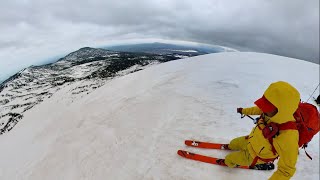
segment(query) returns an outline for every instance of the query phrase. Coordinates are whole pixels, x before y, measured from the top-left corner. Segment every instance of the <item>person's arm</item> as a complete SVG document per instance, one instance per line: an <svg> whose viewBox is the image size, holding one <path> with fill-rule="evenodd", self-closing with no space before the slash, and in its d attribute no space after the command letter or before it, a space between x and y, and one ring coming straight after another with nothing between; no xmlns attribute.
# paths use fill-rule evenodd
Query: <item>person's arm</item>
<svg viewBox="0 0 320 180"><path fill-rule="evenodd" d="M298 145L298 131L294 130L288 130L284 131L281 131L279 136L277 137L273 140L273 144L279 156L278 166L277 171L275 171L273 175L268 179L271 180L289 180L294 174L296 170L295 166L297 161L299 148Z"/></svg>
<svg viewBox="0 0 320 180"><path fill-rule="evenodd" d="M261 109L256 106L248 108L242 108L240 113L246 115L261 115L263 113Z"/></svg>

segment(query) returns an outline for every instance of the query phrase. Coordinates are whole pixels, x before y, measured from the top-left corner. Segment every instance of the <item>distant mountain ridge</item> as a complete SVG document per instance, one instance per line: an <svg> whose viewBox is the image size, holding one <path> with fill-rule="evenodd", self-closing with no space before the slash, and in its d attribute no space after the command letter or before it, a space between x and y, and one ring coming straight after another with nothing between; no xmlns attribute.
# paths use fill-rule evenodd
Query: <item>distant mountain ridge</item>
<svg viewBox="0 0 320 180"><path fill-rule="evenodd" d="M160 43L156 42L154 43L145 43L126 45L121 45L104 47L102 48L115 51L134 52L142 52L156 54L173 54L177 53L185 55L192 56L202 55L210 53L215 53L229 51L237 51L232 49L219 46L199 45L180 45L172 44Z"/></svg>
<svg viewBox="0 0 320 180"><path fill-rule="evenodd" d="M78 61L89 58L94 57L107 57L108 55L116 53L108 50L98 48L84 47L76 51L69 54L63 58L62 58L57 61L68 61L72 62L74 61Z"/></svg>

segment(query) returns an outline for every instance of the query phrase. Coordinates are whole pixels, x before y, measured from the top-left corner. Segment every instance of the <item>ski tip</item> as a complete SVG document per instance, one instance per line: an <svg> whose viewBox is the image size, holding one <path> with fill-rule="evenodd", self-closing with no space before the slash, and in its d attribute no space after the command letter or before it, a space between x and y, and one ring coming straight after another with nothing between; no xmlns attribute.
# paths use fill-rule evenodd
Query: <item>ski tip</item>
<svg viewBox="0 0 320 180"><path fill-rule="evenodd" d="M185 145L190 146L194 146L194 143L197 141L189 140L185 140Z"/></svg>
<svg viewBox="0 0 320 180"><path fill-rule="evenodd" d="M177 153L178 155L182 156L182 150L178 150Z"/></svg>
<svg viewBox="0 0 320 180"><path fill-rule="evenodd" d="M190 142L190 140L185 140L185 145L188 145Z"/></svg>
<svg viewBox="0 0 320 180"><path fill-rule="evenodd" d="M178 149L177 154L183 157L186 157L187 152L183 150L179 150Z"/></svg>

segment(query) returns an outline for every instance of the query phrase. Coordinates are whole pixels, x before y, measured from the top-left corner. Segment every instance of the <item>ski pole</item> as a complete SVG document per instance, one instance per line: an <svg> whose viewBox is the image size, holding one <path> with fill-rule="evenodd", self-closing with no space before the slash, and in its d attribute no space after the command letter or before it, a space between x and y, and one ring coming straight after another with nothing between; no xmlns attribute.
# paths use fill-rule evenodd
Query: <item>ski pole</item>
<svg viewBox="0 0 320 180"><path fill-rule="evenodd" d="M313 95L320 85L320 83L319 83L315 90L313 92L310 96L306 102L310 101L309 100Z"/></svg>
<svg viewBox="0 0 320 180"><path fill-rule="evenodd" d="M242 113L241 118L244 118L246 116L253 120L254 124L256 124L258 120L256 119L255 119L249 115L245 115L243 114Z"/></svg>

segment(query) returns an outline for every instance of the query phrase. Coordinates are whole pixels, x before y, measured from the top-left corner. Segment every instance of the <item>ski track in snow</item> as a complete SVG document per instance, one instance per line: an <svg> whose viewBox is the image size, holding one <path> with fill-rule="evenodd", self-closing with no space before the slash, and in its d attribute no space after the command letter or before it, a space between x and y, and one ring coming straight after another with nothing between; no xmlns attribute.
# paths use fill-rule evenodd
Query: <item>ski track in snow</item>
<svg viewBox="0 0 320 180"><path fill-rule="evenodd" d="M65 96L71 87L62 88L49 99L26 113L24 119L10 132L0 137L0 179L27 179L38 180L75 179L80 180L95 179L99 180L108 179L173 179L177 180L188 179L216 179L226 180L267 179L274 172L232 169L184 159L176 154L178 148L202 154L223 158L229 151L199 149L185 146L183 140L188 139L226 143L235 137L248 134L254 125L249 118L241 119L235 111L237 107L243 107L252 106L254 101L261 96L270 83L279 80L288 81L300 91L302 99L306 100L319 82L319 65L293 59L278 56L256 53L231 53L227 52L201 56L160 64L138 72L114 79L90 94L71 102ZM301 150L296 173L292 179L319 180L319 135L317 135L306 150L315 158L311 162Z"/></svg>

